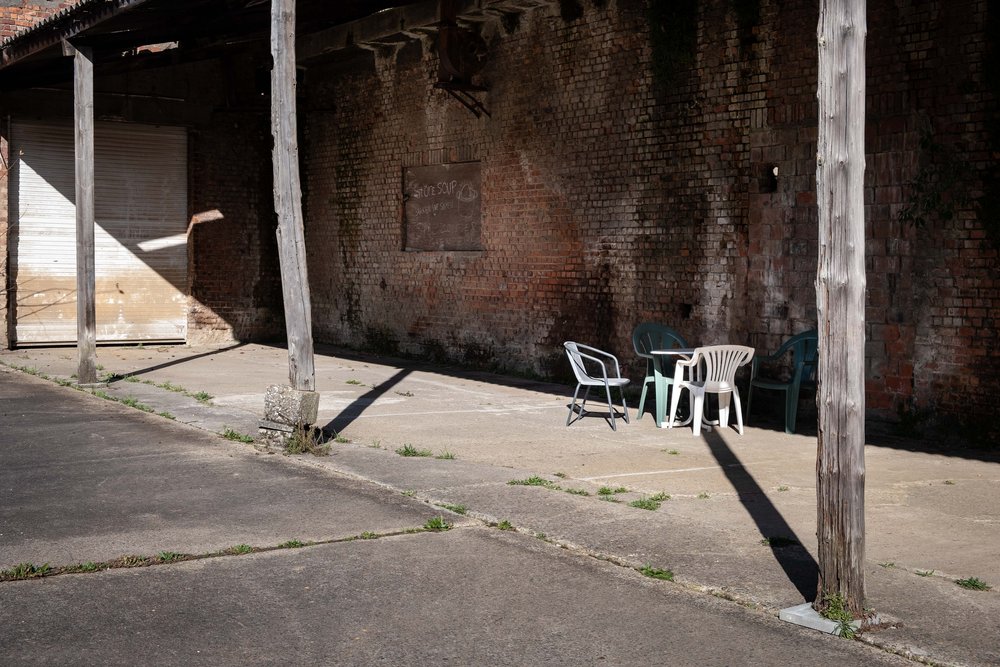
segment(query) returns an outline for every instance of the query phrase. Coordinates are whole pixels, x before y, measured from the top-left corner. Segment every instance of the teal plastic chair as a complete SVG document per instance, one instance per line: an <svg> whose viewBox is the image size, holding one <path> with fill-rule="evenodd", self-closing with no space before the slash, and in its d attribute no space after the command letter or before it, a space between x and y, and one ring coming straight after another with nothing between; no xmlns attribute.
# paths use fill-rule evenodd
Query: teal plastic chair
<svg viewBox="0 0 1000 667"><path fill-rule="evenodd" d="M818 350L818 336L816 330L809 330L796 335L786 340L774 354L755 356L752 361L750 385L747 397L747 422L749 418L754 388L785 392L785 432L790 434L795 432L799 396L802 385L815 385ZM792 372L788 381L764 377L759 374L762 364L779 362L789 352L792 356Z"/></svg>
<svg viewBox="0 0 1000 667"><path fill-rule="evenodd" d="M673 365L672 359L664 361L660 356L650 354L651 350L679 348L689 347L682 335L670 328L656 323L646 322L637 326L633 332L632 338L633 346L637 355L646 359L646 367L638 410L638 420L642 417L649 384L659 382L659 386L654 387L657 411L653 414L658 427L662 425L668 395L674 380Z"/></svg>

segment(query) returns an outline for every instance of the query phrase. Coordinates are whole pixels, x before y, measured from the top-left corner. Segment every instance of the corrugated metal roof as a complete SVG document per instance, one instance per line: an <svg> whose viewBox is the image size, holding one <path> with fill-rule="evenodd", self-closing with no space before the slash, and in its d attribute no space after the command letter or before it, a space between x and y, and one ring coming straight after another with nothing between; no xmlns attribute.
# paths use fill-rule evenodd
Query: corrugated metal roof
<svg viewBox="0 0 1000 667"><path fill-rule="evenodd" d="M74 4L57 11L33 25L22 30L0 42L0 48L4 48L9 44L20 39L30 33L36 30L42 29L48 25L56 22L76 11L82 6L99 3L104 0L79 0Z"/></svg>
<svg viewBox="0 0 1000 667"><path fill-rule="evenodd" d="M79 0L76 4L59 10L33 26L22 31L0 43L0 53L2 53L2 67L7 65L31 54L77 35L112 17L130 6L142 4L147 0Z"/></svg>

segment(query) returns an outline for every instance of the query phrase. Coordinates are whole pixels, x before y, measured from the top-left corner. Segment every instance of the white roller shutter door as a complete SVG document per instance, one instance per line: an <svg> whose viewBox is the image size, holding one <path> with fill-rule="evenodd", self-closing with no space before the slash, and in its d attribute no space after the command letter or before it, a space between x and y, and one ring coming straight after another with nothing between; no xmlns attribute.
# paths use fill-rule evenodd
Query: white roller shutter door
<svg viewBox="0 0 1000 667"><path fill-rule="evenodd" d="M186 337L187 245L187 137L184 128L98 122L95 132L95 251L97 341L184 341ZM16 217L12 242L12 264L16 291L15 334L17 344L67 343L76 341L76 265L73 131L69 125L14 123L12 130L14 164L11 214Z"/></svg>

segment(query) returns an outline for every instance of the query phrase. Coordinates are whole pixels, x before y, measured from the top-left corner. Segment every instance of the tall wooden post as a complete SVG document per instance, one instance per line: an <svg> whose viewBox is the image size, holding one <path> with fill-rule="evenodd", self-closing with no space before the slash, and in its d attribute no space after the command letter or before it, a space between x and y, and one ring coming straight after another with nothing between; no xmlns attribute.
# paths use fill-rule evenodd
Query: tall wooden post
<svg viewBox="0 0 1000 667"><path fill-rule="evenodd" d="M78 367L77 382L82 385L97 383L96 354L95 261L95 217L94 198L95 184L94 161L94 106L93 83L93 55L91 47L77 46L64 42L64 55L74 57L75 195L76 227L77 326Z"/></svg>
<svg viewBox="0 0 1000 667"><path fill-rule="evenodd" d="M864 513L865 318L865 231L863 188L865 164L865 78L866 0L821 0L818 28L818 110L817 198L819 221L819 252L816 290L819 327L818 451L817 470L819 581L816 608L822 611L830 596L842 595L848 610L860 618L864 605L865 520Z"/></svg>
<svg viewBox="0 0 1000 667"><path fill-rule="evenodd" d="M310 293L307 272L298 160L296 107L295 0L271 0L271 51L273 62L271 82L272 97L271 105L273 148L274 199L278 220L277 234L288 345L290 383L295 390L314 391L315 385Z"/></svg>

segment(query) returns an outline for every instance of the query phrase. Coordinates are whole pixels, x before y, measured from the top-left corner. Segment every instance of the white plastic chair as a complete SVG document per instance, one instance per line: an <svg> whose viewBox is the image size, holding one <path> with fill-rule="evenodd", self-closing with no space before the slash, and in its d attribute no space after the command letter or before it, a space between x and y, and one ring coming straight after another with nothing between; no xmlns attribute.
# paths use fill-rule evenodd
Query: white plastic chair
<svg viewBox="0 0 1000 667"><path fill-rule="evenodd" d="M629 379L621 376L620 368L617 358L613 355L598 349L567 340L563 345L578 383L570 406L566 424L568 426L576 420L572 419L576 406L577 395L581 386L586 388L579 410L580 414L577 420L583 417L585 412L585 404L590 387L603 386L606 392L612 429L616 431L615 414L610 389L615 386L620 389L625 422L629 422L623 387L629 384ZM593 371L588 371L587 361Z"/></svg>
<svg viewBox="0 0 1000 667"><path fill-rule="evenodd" d="M700 435L706 393L713 393L718 395L720 426L725 427L729 425L730 397L735 401L736 415L739 435L743 435L743 422L739 393L735 383L736 370L750 361L754 353L754 348L735 345L717 345L696 348L690 360L676 361L675 370L674 389L671 401L669 428L673 427L681 390L688 389L690 393L693 435ZM688 370L687 379L684 378L684 370Z"/></svg>

